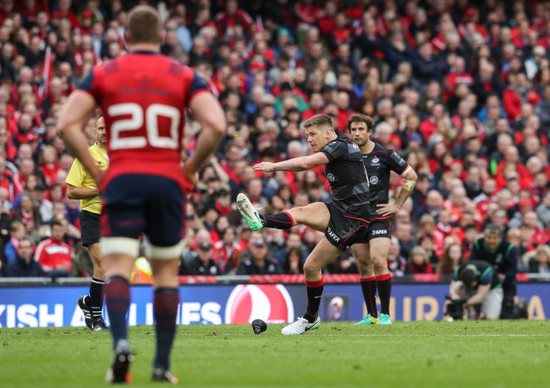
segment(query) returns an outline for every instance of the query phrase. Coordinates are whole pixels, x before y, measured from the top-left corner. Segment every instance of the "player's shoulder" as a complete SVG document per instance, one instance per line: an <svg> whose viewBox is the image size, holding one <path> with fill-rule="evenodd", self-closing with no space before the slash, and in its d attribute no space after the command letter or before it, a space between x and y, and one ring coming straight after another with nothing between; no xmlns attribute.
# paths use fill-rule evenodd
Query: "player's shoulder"
<svg viewBox="0 0 550 388"><path fill-rule="evenodd" d="M375 147L375 151L380 158L387 161L387 162L393 164L391 165L396 165L397 170L406 168L407 163L405 159L397 152L391 148L376 143L380 149L376 150L376 145Z"/></svg>
<svg viewBox="0 0 550 388"><path fill-rule="evenodd" d="M336 141L344 142L345 143L351 143L355 144L355 143L351 138L344 134L339 132L337 132L337 137Z"/></svg>
<svg viewBox="0 0 550 388"><path fill-rule="evenodd" d="M322 148L322 152L323 151L331 153L336 151L339 153L345 152L352 153L360 152L359 146L349 137L340 133L337 133L337 138L331 141Z"/></svg>
<svg viewBox="0 0 550 388"><path fill-rule="evenodd" d="M375 145L372 152L373 153L379 154L380 156L387 155L389 158L393 152L394 154L394 150L381 144L375 141L374 143Z"/></svg>

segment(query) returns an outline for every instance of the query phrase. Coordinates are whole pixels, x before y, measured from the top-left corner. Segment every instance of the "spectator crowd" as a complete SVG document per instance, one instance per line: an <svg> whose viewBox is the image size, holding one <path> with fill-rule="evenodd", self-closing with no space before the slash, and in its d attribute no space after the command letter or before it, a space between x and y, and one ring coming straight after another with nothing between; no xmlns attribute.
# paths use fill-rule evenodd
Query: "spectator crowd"
<svg viewBox="0 0 550 388"><path fill-rule="evenodd" d="M182 275L259 274L300 274L306 256L320 238L320 233L301 225L287 233L277 229L254 233L245 226L232 204L240 191L269 213L329 198L329 186L321 168L299 173L283 172L267 175L252 170L258 161L276 161L308 154L300 123L318 113L328 114L339 132L346 133L348 117L357 112L375 118L374 140L399 152L419 175L412 197L394 217L388 266L395 277L411 273L449 274L468 259L471 247L487 223L496 224L521 253L518 272L548 273L550 257L550 165L549 161L550 101L550 3L545 1L397 0L305 0L243 1L231 0L143 1L1 0L0 11L0 273L5 276L89 276L91 264L80 242L79 201L67 199L65 179L73 159L58 135L55 122L61 105L93 66L125 54L124 23L130 7L145 3L156 7L163 18L165 35L160 52L194 68L221 102L228 121L227 135L218 151L200 173L198 184L186 205L187 243L180 271ZM182 159L191 155L200 129L190 119L186 122ZM358 269L350 252L343 253L328 273L355 273ZM95 142L93 117L85 129L91 145ZM398 190L401 177L393 175L391 194Z"/></svg>

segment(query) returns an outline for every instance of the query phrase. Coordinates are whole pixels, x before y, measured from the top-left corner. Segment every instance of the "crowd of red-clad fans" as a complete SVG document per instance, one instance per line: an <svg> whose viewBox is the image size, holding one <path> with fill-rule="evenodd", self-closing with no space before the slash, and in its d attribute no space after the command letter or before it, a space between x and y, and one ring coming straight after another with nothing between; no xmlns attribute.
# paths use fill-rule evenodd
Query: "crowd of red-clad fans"
<svg viewBox="0 0 550 388"><path fill-rule="evenodd" d="M451 273L458 263L467 261L472 244L487 223L496 224L521 253L519 272L549 272L550 242L549 138L550 122L550 2L543 1L395 0L316 1L310 0L239 1L235 0L140 1L2 0L0 11L0 182L1 272L6 276L59 275L88 276L91 265L79 243L79 201L67 200L65 178L73 160L56 132L56 117L62 103L92 67L125 54L124 25L128 10L137 3L155 5L164 20L165 35L160 52L194 68L222 103L229 124L227 135L215 157L201 171L200 180L186 207L188 247L182 259L181 274L200 275L301 273L304 259L319 239L321 234L303 226L287 231L252 232L245 226L232 203L240 191L268 212L278 212L293 206L329 199L329 186L320 168L300 173L277 173L268 176L255 172L251 166L258 161L288 159L309 153L301 131L302 121L322 112L332 117L336 128L345 133L349 116L359 112L375 118L375 140L398 151L417 172L419 179L409 201L392 219L393 230L388 264L394 277L410 273ZM346 252L326 270L331 273L356 273L354 258ZM189 120L185 129L185 156L191 154L199 129ZM94 143L93 119L85 130ZM400 176L392 177L392 189L399 187Z"/></svg>

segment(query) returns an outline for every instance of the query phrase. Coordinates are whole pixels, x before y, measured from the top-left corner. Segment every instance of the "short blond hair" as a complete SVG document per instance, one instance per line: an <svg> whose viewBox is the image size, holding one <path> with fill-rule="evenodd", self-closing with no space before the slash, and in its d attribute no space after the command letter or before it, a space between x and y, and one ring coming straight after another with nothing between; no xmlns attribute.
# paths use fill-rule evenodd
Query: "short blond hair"
<svg viewBox="0 0 550 388"><path fill-rule="evenodd" d="M313 126L323 127L329 130L335 131L334 130L332 120L328 115L324 114L317 114L304 122L303 127L306 128Z"/></svg>

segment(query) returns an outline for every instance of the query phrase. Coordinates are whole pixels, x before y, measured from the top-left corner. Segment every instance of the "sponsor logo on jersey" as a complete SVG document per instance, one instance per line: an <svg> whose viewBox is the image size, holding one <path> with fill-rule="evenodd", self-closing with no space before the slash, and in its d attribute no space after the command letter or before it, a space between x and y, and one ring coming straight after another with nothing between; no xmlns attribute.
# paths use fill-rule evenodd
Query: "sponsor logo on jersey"
<svg viewBox="0 0 550 388"><path fill-rule="evenodd" d="M331 182L331 183L335 181L335 177L332 173L328 173L327 176L328 181Z"/></svg>
<svg viewBox="0 0 550 388"><path fill-rule="evenodd" d="M255 285L249 284L247 285L239 285L234 288L228 299L225 314L225 323L242 324L246 324L251 322L255 319L261 319L269 323L277 323L290 322L294 320L294 307L292 299L284 286L279 284L261 284Z"/></svg>
<svg viewBox="0 0 550 388"><path fill-rule="evenodd" d="M374 184L377 184L379 182L379 178L376 176L370 176L370 180L369 178L370 184L376 185Z"/></svg>

